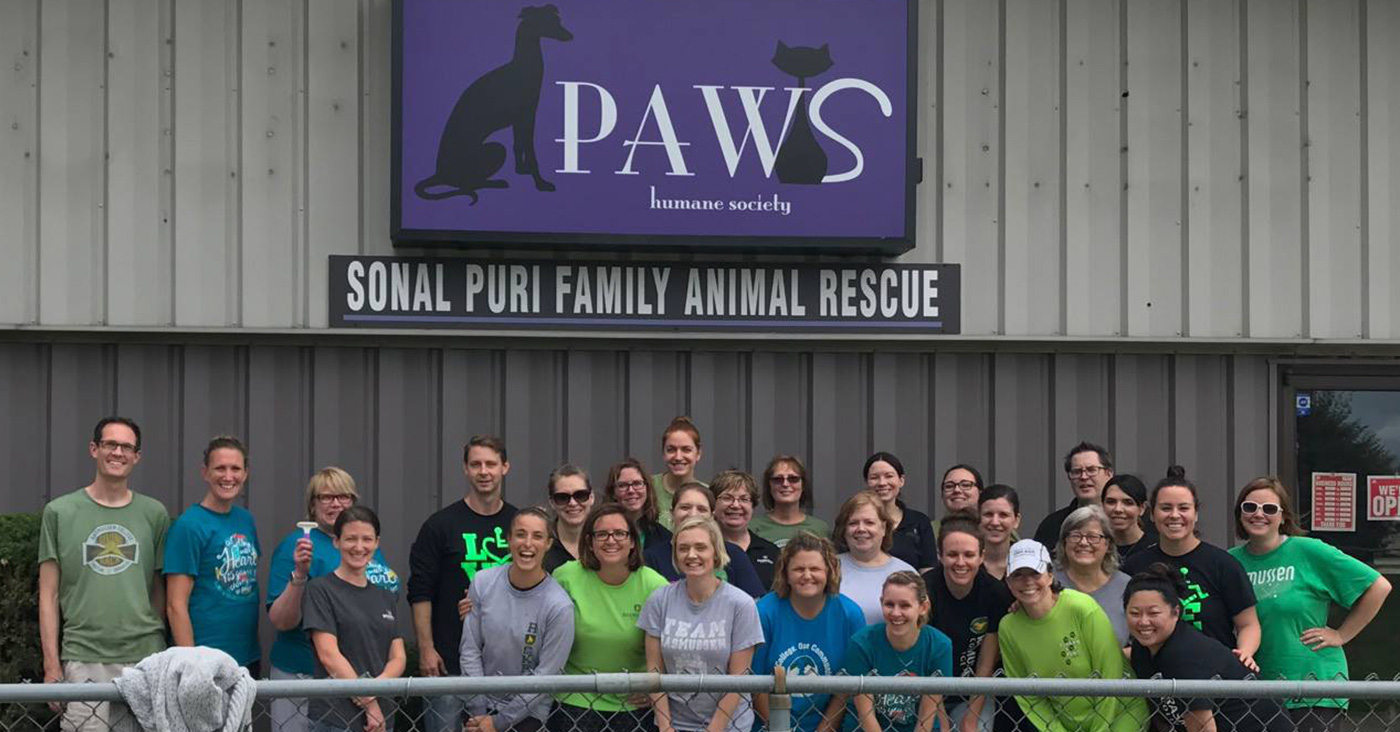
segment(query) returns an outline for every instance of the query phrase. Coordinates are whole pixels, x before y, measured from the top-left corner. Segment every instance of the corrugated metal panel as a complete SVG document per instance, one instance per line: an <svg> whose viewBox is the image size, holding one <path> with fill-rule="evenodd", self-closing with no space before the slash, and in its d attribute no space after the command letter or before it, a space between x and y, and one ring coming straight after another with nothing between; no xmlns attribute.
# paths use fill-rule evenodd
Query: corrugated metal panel
<svg viewBox="0 0 1400 732"><path fill-rule="evenodd" d="M1397 337L1400 301L1390 283L1400 272L1394 253L1397 155L1392 141L1400 89L1395 76L1396 5L1362 0L1209 1L1205 0L924 0L920 6L922 126L917 137L926 179L918 195L919 240L906 260L960 262L964 269L964 332L972 335L1206 337ZM387 239L391 0L243 0L132 0L13 0L0 6L0 246L0 322L20 324L319 328L325 324L326 254L392 252Z"/></svg>
<svg viewBox="0 0 1400 732"><path fill-rule="evenodd" d="M248 499L268 548L303 515L305 481L319 467L338 464L354 474L365 499L384 513L386 553L401 568L418 525L433 508L459 499L465 486L460 447L472 433L502 433L510 448L509 498L516 503L542 503L547 472L565 459L584 465L601 484L609 464L630 452L659 470L659 433L673 415L690 411L705 437L702 475L733 466L760 473L775 453L796 453L810 464L819 514L831 519L843 499L861 487L860 464L876 448L900 454L909 471L906 500L922 510L938 502L934 487L945 467L959 461L979 465L988 479L1018 487L1028 525L1068 498L1059 458L1081 438L1102 442L1115 452L1119 468L1153 479L1172 463L1183 463L1205 491L1205 529L1212 540L1224 541L1230 490L1268 471L1268 362L1262 356L814 352L485 350L274 346L0 344L0 458L7 467L0 510L35 510L46 500L90 481L92 468L86 447L95 418L115 410L142 423L144 448L135 487L161 499L176 514L201 497L200 453L208 438L225 432L243 436L251 449Z"/></svg>

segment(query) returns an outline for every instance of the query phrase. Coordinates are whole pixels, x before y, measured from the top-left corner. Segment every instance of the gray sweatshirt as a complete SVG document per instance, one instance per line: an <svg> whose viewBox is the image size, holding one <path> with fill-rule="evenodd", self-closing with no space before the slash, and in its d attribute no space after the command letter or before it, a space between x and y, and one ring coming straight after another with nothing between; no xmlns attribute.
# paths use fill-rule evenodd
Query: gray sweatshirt
<svg viewBox="0 0 1400 732"><path fill-rule="evenodd" d="M461 671L464 676L552 675L561 673L572 647L574 636L574 611L571 599L563 588L550 576L529 590L519 590L509 582L509 564L478 572L467 591L474 607L464 620L460 654ZM468 711L474 716L492 715L495 728L503 732L528 716L546 721L553 698L548 694L530 695L472 696L467 701Z"/></svg>

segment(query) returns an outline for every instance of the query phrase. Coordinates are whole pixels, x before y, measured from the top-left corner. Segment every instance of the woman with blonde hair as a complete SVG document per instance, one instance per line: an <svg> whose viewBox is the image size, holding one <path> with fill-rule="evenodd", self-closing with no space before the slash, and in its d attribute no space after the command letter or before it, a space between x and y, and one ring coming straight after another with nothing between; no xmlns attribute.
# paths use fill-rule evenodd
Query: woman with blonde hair
<svg viewBox="0 0 1400 732"><path fill-rule="evenodd" d="M757 602L765 643L755 651L752 666L759 674L770 673L775 666L782 666L789 675L834 675L842 666L850 639L865 623L863 613L853 601L840 594L841 570L834 546L826 539L802 531L793 536L781 552L775 572L774 589ZM806 694L791 699L791 726L799 732L815 732L825 719L839 713L845 701L825 694ZM768 699L765 693L754 697L755 710L765 723L768 718Z"/></svg>
<svg viewBox="0 0 1400 732"><path fill-rule="evenodd" d="M342 468L330 466L317 471L308 482L305 493L307 521L316 523L315 528L295 528L282 539L274 551L269 570L267 601L269 619L277 632L270 655L271 669L270 678L276 680L311 678L315 668L311 639L302 627L304 589L308 581L331 573L341 565L341 554L335 543L335 522L346 509L357 504L359 496L354 478ZM269 705L273 726L284 732L304 732L310 727L306 699L276 699ZM371 584L396 593L400 586L399 576L388 566L381 550L376 549L363 572Z"/></svg>
<svg viewBox="0 0 1400 732"><path fill-rule="evenodd" d="M637 624L646 634L646 655L649 670L656 673L714 675L742 675L748 673L755 648L765 641L756 607L749 594L718 578L715 572L730 562L719 527L709 515L693 515L676 521L669 561L683 577L649 596ZM749 695L740 693L714 694L690 692L653 693L653 710L659 732L749 732L753 718Z"/></svg>

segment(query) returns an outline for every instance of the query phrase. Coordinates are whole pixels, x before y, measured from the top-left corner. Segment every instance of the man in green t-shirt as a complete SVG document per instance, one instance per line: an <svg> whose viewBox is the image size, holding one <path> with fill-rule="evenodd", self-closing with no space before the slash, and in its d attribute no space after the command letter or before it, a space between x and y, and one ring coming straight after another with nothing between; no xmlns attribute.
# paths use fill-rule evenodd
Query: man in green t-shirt
<svg viewBox="0 0 1400 732"><path fill-rule="evenodd" d="M97 423L88 449L97 469L93 484L53 499L43 510L38 554L40 621L45 683L109 682L146 656L164 649L164 592L159 577L170 518L160 501L134 493L127 483L140 458L140 429L133 420L110 416ZM108 703L68 703L61 726L64 731L107 732L114 724Z"/></svg>

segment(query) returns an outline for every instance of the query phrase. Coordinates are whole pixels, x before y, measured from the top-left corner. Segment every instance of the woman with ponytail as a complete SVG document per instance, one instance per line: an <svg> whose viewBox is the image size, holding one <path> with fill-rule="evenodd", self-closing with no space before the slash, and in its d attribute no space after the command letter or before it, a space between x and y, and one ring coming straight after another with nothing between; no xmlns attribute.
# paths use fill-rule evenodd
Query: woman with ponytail
<svg viewBox="0 0 1400 732"><path fill-rule="evenodd" d="M1182 622L1182 600L1192 592L1180 572L1165 563L1155 563L1131 579L1124 593L1123 600L1131 634L1131 665L1138 678L1244 680L1252 674L1228 647L1205 635L1188 622ZM1160 716L1165 728L1173 730L1235 732L1282 732L1294 730L1293 722L1275 699L1231 699L1150 697L1154 714Z"/></svg>
<svg viewBox="0 0 1400 732"><path fill-rule="evenodd" d="M1132 576L1159 562L1172 566L1181 575L1188 589L1183 597L1181 617L1206 635L1235 650L1235 654L1246 667L1258 672L1254 657L1261 643L1261 629L1255 607L1256 597L1248 576L1239 562L1224 550L1203 541L1196 534L1199 504L1197 487L1185 477L1185 470L1174 465L1152 491L1149 502L1153 519L1160 536L1158 544L1133 555L1124 563L1123 571Z"/></svg>
<svg viewBox="0 0 1400 732"><path fill-rule="evenodd" d="M931 607L924 580L913 571L896 571L885 578L881 593L881 605L884 622L867 626L856 633L847 649L842 671L850 676L953 676L952 644L947 635L927 624ZM928 732L951 729L940 695L860 694L852 697L847 713L854 714L854 723L846 726L864 732Z"/></svg>

